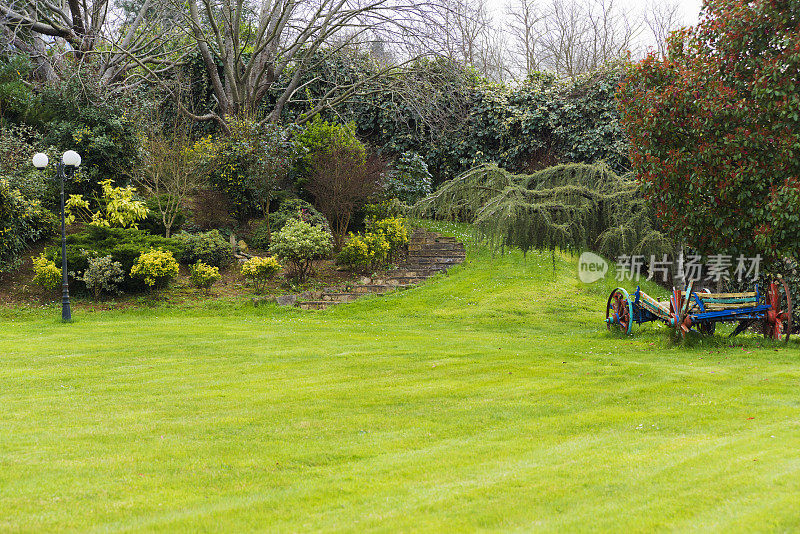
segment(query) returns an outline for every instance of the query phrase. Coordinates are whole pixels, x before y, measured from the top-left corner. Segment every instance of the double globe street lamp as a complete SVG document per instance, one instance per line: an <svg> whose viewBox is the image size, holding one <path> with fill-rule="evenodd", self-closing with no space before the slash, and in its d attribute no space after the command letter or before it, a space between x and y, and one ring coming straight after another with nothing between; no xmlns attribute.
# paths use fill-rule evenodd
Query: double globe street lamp
<svg viewBox="0 0 800 534"><path fill-rule="evenodd" d="M67 177L72 178L75 171L81 164L81 156L76 152L71 150L64 153L62 157L62 161L57 164L57 174L56 178L60 180L61 227L62 247L62 321L66 322L71 321L71 314L69 298L68 278L66 252L65 217L64 182ZM49 160L47 155L43 153L38 153L33 156L33 165L39 169L44 169L48 166Z"/></svg>

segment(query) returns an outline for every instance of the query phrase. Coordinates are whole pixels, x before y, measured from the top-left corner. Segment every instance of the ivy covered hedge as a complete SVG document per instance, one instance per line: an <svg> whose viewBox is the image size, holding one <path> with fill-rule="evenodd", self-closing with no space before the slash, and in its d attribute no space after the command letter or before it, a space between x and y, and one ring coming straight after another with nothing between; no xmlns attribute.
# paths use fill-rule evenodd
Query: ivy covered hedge
<svg viewBox="0 0 800 534"><path fill-rule="evenodd" d="M623 65L611 64L601 70L567 81L544 73L531 76L516 87L486 81L468 69L440 61L420 61L385 84L385 89L371 92L366 96L356 96L326 119L353 122L359 136L392 156L412 151L423 157L433 177L434 184L438 184L480 164L494 163L513 172L532 172L559 163L592 163L603 161L618 174L630 169L627 139L620 125L615 93L624 75ZM353 81L370 73L371 62L355 58L346 65L338 64L340 78L348 75ZM330 88L325 81L310 83L306 92L313 97L321 95ZM301 115L304 106L298 105L287 111L291 118Z"/></svg>

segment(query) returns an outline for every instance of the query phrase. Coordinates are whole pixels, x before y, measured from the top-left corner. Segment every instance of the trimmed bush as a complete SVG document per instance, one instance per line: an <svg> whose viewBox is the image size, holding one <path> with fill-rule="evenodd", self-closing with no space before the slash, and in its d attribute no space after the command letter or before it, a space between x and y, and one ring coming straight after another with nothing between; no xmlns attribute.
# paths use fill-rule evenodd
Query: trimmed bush
<svg viewBox="0 0 800 534"><path fill-rule="evenodd" d="M119 290L119 285L125 280L125 273L120 262L114 261L111 255L101 256L95 254L89 254L84 250L87 260L88 265L84 272L79 276L75 276L75 279L84 282L88 290L91 291L95 299L99 299L103 292L119 294L123 291Z"/></svg>
<svg viewBox="0 0 800 534"><path fill-rule="evenodd" d="M38 257L32 258L34 275L32 282L35 286L39 287L43 292L51 292L56 290L62 283L62 271L56 266L54 262L47 259L42 252Z"/></svg>
<svg viewBox="0 0 800 534"><path fill-rule="evenodd" d="M182 263L189 265L195 264L199 261L215 267L221 267L227 265L232 259L232 249L230 243L224 239L218 230L212 230L208 232L193 234L182 232L174 237L183 243L183 251L180 257Z"/></svg>
<svg viewBox="0 0 800 534"><path fill-rule="evenodd" d="M160 250L151 250L140 255L131 269L131 276L142 280L150 288L160 289L165 287L178 276L179 272L178 263L170 251Z"/></svg>
<svg viewBox="0 0 800 534"><path fill-rule="evenodd" d="M311 270L313 260L323 258L330 254L333 248L331 234L302 221L290 220L279 233L274 234L273 244L270 248L270 252L282 260L288 262L290 269L290 275L302 281L306 279Z"/></svg>
<svg viewBox="0 0 800 534"><path fill-rule="evenodd" d="M111 256L112 260L120 263L124 273L130 273L134 264L142 253L155 249L162 249L170 252L176 257L181 257L183 250L183 243L176 239L152 235L144 231L133 229L111 228L89 225L83 231L67 236L67 260L70 270L76 272L84 272L88 267L88 256L94 253L100 257ZM141 281L126 275L122 287L127 290L142 290L144 286ZM57 264L61 262L61 248L57 246L51 246L46 249L45 254L49 259L54 260Z"/></svg>
<svg viewBox="0 0 800 534"><path fill-rule="evenodd" d="M203 290L207 295L212 285L221 279L221 275L218 267L208 265L198 260L196 263L190 266L190 283L195 287Z"/></svg>
<svg viewBox="0 0 800 534"><path fill-rule="evenodd" d="M257 293L261 293L265 290L266 284L280 271L281 266L276 258L272 257L253 257L245 262L242 266L242 274L254 287Z"/></svg>

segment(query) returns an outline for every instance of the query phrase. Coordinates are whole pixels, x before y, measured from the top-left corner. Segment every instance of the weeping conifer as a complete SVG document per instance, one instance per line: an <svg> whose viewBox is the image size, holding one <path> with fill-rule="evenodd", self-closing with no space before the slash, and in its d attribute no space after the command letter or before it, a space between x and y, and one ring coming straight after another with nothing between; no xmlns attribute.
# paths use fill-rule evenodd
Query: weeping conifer
<svg viewBox="0 0 800 534"><path fill-rule="evenodd" d="M414 215L471 222L482 237L487 238L494 247L508 246L517 247L526 252L532 248L547 249L582 250L589 249L611 258L624 254L660 255L672 253L674 246L661 231L652 211L646 203L638 185L629 175L619 176L604 164L565 164L551 167L530 175L514 175L494 165L486 165L475 168L442 185L436 192L416 204L413 210Z"/></svg>

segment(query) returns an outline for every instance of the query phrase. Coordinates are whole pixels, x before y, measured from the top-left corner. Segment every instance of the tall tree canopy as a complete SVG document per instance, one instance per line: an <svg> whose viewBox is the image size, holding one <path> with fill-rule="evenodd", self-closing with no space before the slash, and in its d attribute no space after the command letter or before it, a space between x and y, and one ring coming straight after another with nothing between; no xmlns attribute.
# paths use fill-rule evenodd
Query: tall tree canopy
<svg viewBox="0 0 800 534"><path fill-rule="evenodd" d="M704 19L695 27L673 34L664 59L652 55L633 67L619 92L624 127L630 136L632 165L667 232L704 254L762 254L768 259L800 256L800 84L800 0L706 0Z"/></svg>

